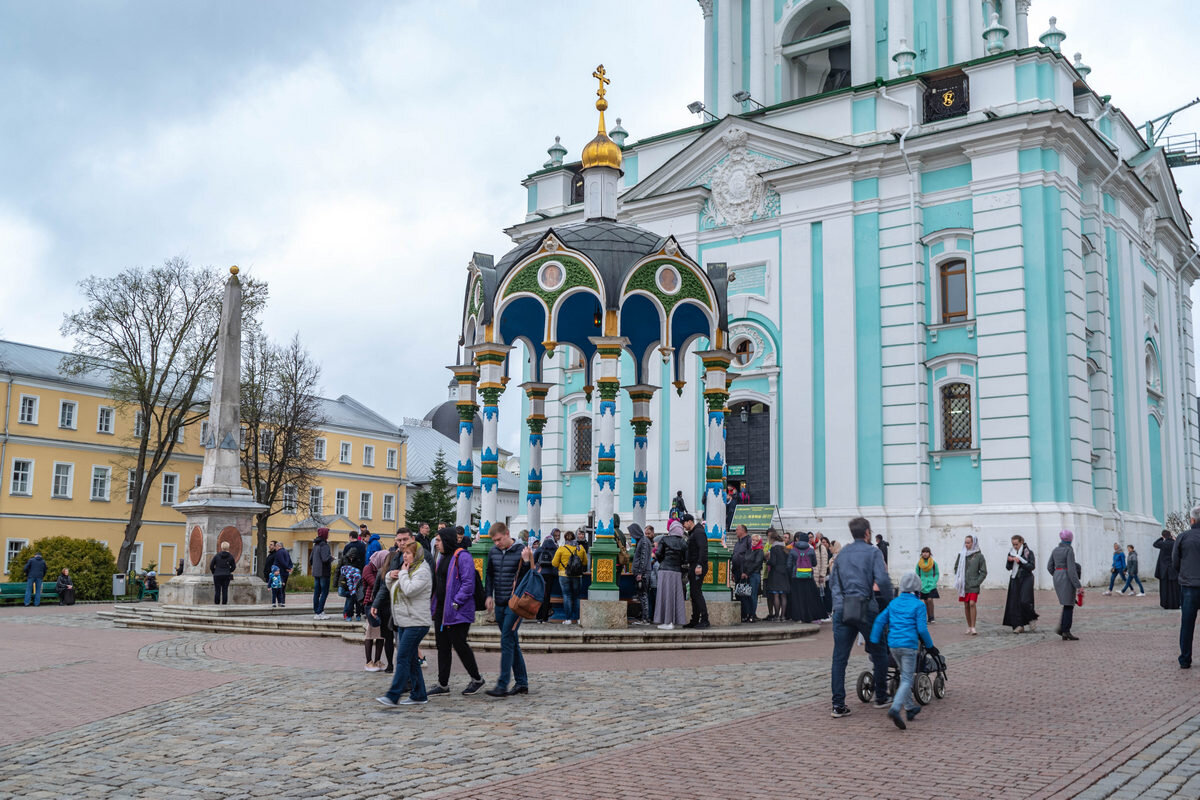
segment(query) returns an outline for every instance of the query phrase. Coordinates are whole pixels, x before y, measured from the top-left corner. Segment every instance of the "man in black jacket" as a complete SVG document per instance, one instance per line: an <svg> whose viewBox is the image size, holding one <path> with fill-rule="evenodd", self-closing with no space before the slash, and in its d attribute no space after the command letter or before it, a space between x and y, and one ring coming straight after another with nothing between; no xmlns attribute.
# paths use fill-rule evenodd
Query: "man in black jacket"
<svg viewBox="0 0 1200 800"><path fill-rule="evenodd" d="M228 604L228 589L232 576L236 569L236 561L229 551L230 545L228 541L221 541L220 550L213 558L210 563L210 572L213 576L214 586L214 604Z"/></svg>
<svg viewBox="0 0 1200 800"><path fill-rule="evenodd" d="M486 579L487 609L494 612L501 632L501 662L497 685L485 693L494 697L528 694L528 677L519 641L519 624L522 618L508 607L508 602L521 574L522 554L524 547L521 542L514 540L503 522L495 522L488 532L494 544L487 561ZM508 685L510 673L516 683L510 691Z"/></svg>
<svg viewBox="0 0 1200 800"><path fill-rule="evenodd" d="M334 582L336 586L340 578L340 571L342 566L353 566L361 573L366 564L366 546L364 542L360 541L358 532L352 531L349 535L350 540L343 548L338 568L339 576L335 576ZM359 621L363 612L362 597L362 589L361 581L354 595L347 597L344 606L344 620L353 619Z"/></svg>
<svg viewBox="0 0 1200 800"><path fill-rule="evenodd" d="M1200 604L1200 505L1191 511L1191 528L1183 533L1176 539L1172 552L1171 563L1178 576L1181 598L1180 651L1179 664L1182 669L1190 668L1192 661L1192 651L1195 625Z"/></svg>
<svg viewBox="0 0 1200 800"><path fill-rule="evenodd" d="M289 577L294 565L289 549L276 540L275 545L275 550L272 559L274 565L279 567L283 587L281 593L281 606L286 604L286 588Z"/></svg>
<svg viewBox="0 0 1200 800"><path fill-rule="evenodd" d="M559 529L554 527L543 539L537 550L537 556L536 561L546 586L543 602L538 613L537 622L542 623L547 621L552 611L551 594L551 586L558 586L558 570L553 566L552 562L558 547L558 539Z"/></svg>
<svg viewBox="0 0 1200 800"><path fill-rule="evenodd" d="M708 556L708 539L704 526L697 525L692 515L684 514L681 521L684 528L688 531L687 546L689 592L691 600L691 620L683 627L702 629L710 627L705 600L703 596L703 583L709 567Z"/></svg>

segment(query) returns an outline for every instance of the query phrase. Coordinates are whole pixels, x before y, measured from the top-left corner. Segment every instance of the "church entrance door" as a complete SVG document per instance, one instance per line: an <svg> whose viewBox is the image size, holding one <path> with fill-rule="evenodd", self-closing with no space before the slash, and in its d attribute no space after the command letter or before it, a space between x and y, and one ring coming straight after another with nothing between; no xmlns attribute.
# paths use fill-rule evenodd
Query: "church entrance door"
<svg viewBox="0 0 1200 800"><path fill-rule="evenodd" d="M771 480L771 433L770 406L762 402L750 400L731 403L727 425L726 448L726 460L728 467L728 482L748 490L750 503L763 505L772 503Z"/></svg>

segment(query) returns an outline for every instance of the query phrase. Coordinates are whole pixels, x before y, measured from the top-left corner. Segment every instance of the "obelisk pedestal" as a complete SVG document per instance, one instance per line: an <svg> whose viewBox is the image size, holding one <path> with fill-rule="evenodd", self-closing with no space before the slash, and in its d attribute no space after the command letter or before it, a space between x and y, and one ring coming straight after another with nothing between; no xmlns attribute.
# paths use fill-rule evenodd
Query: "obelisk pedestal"
<svg viewBox="0 0 1200 800"><path fill-rule="evenodd" d="M256 514L265 509L241 483L240 436L240 355L242 292L235 265L226 284L221 317L209 417L209 437L203 443L205 453L200 485L190 492L186 501L174 506L186 519L183 574L173 577L162 585L160 595L165 604L194 605L213 604L215 586L208 566L225 541L229 543L229 551L237 563L228 594L229 604L267 604L271 594L263 580L252 571L254 549L253 520Z"/></svg>

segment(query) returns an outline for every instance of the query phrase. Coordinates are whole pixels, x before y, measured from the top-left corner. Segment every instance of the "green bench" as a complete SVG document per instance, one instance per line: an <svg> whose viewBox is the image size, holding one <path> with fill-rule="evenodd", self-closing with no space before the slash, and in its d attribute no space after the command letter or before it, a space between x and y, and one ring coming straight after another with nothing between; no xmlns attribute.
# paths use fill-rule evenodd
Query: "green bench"
<svg viewBox="0 0 1200 800"><path fill-rule="evenodd" d="M0 602L14 601L24 603L26 587L26 581L0 583ZM42 585L41 599L43 603L48 601L58 602L55 581L44 581Z"/></svg>

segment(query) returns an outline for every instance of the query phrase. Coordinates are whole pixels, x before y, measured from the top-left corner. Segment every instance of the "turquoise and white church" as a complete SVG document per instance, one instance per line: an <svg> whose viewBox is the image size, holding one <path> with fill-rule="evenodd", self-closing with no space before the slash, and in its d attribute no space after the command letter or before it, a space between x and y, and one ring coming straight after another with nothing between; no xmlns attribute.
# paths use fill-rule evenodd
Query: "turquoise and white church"
<svg viewBox="0 0 1200 800"><path fill-rule="evenodd" d="M1043 560L1069 527L1088 580L1107 574L1113 542L1132 543L1147 553L1169 514L1186 510L1200 494L1191 292L1200 262L1167 160L1108 99L1093 91L1080 55L1067 59L1057 21L1031 20L1028 0L699 0L705 24L704 96L693 105L701 124L634 140L619 124L606 131L603 112L640 68L635 62L598 69L600 128L575 162L557 138L543 167L525 177L529 214L508 231L516 248L500 258L476 253L469 266L456 377L466 438L477 402L484 408L482 528L496 520L487 478L495 469L497 399L509 384L523 395L521 526L535 533L594 521L598 537L610 535L612 517L663 524L677 490L716 540L726 533L721 491L729 483L744 486L752 503L776 505L786 527L848 539L847 520L863 514L891 543L891 566L911 564L928 545L948 573L965 534L978 536L999 586L1011 534L1022 534ZM471 486L459 500L469 520ZM600 569L594 585L612 585Z"/></svg>

